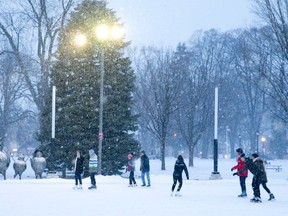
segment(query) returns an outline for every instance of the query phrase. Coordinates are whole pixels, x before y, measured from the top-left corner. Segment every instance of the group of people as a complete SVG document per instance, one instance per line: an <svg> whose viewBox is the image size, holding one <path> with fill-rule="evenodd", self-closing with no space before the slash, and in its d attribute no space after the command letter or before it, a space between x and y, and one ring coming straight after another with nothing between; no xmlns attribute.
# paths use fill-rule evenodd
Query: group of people
<svg viewBox="0 0 288 216"><path fill-rule="evenodd" d="M183 183L182 173L184 171L188 180L189 180L189 175L187 167L185 163L182 155L179 155L176 161L174 166L173 179L173 183L171 193L171 197L172 195L173 197L175 188L178 181L178 187L176 191L175 196L180 196L180 191L182 187ZM149 159L145 153L145 151L141 151L140 166L142 185L140 186L145 187L145 186L149 187L151 186L150 179L150 170ZM126 173L128 171L130 172L129 177L129 187L137 186L137 184L134 176L135 166L135 162L132 154L128 154L128 165L126 169ZM145 176L146 175L148 184L146 186Z"/></svg>
<svg viewBox="0 0 288 216"><path fill-rule="evenodd" d="M72 188L77 189L82 189L82 175L84 168L84 158L81 154L79 150L76 153L75 166L74 164L75 178L75 186ZM95 176L97 172L98 162L97 156L92 148L90 151L89 149L89 171L91 183L91 186L87 188L90 189L95 189L97 188L96 183Z"/></svg>
<svg viewBox="0 0 288 216"><path fill-rule="evenodd" d="M231 171L237 170L238 171L232 174L239 176L240 185L241 189L241 194L237 197L247 197L246 186L246 179L248 175L248 169L253 175L252 186L254 197L249 201L254 202L262 202L261 198L260 189L261 184L269 195L269 201L275 199L274 195L271 192L267 186L267 176L263 160L255 153L250 156L252 158L246 157L242 149L238 148L236 151L238 155L237 161L237 165L231 168ZM174 191L176 187L177 182L179 183L176 191L175 196L180 196L180 191L182 187L183 183L182 173L184 171L188 180L189 180L189 175L187 167L182 156L183 155L179 155L176 161L174 166L173 179L173 183L171 191L171 196L174 196ZM142 183L141 187L151 187L150 176L150 168L149 159L144 150L140 152L140 167ZM75 189L82 189L82 178L84 159L79 150L76 152L75 167L74 165L75 174ZM97 189L95 177L97 170L97 156L92 148L89 152L89 171L90 175L91 185L88 189ZM129 177L129 187L137 186L137 184L134 176L135 168L135 161L133 156L130 152L127 157L128 159L128 164L125 172L130 172ZM147 181L147 185L145 177L146 175Z"/></svg>
<svg viewBox="0 0 288 216"><path fill-rule="evenodd" d="M276 198L275 197L271 192L267 186L267 182L268 182L267 176L264 164L264 162L259 156L257 153L253 153L250 158L245 156L244 151L240 148L239 147L236 151L238 155L237 161L237 165L231 168L231 171L236 170L238 171L232 174L234 175L238 175L240 180L241 194L237 196L240 197L247 197L246 188L246 179L248 175L248 170L253 174L252 185L253 193L254 197L249 201L253 202L262 202L261 198L260 189L260 185L262 185L265 190L269 195L269 201L270 201Z"/></svg>
<svg viewBox="0 0 288 216"><path fill-rule="evenodd" d="M149 187L151 186L150 177L150 168L149 159L145 152L146 151L141 151L140 156L140 169L141 173L142 185L140 186L145 187L145 186ZM128 161L128 165L126 169L126 173L128 171L130 172L129 177L129 187L137 186L137 184L134 176L135 168L135 162L132 154L131 153L127 155ZM146 186L145 175L147 179L147 184Z"/></svg>
<svg viewBox="0 0 288 216"><path fill-rule="evenodd" d="M180 192L183 183L182 174L183 170L185 172L187 179L189 179L189 175L187 167L182 156L183 155L179 155L176 161L174 166L173 179L173 183L171 192L171 196L174 195L174 192L177 182L179 183L178 187L176 191L175 196L180 196ZM141 173L142 187L151 187L150 174L150 166L149 159L145 152L146 151L140 151L140 169ZM79 150L76 153L75 166L74 164L75 178L75 184L74 189L82 189L82 175L84 168L84 158L81 154ZM97 170L98 161L97 160L97 156L92 148L89 152L89 171L90 175L91 185L88 189L97 189L95 177ZM137 186L137 184L134 176L135 168L135 161L133 156L130 152L127 157L128 159L128 164L125 172L130 172L129 177L129 187ZM147 184L145 183L147 178ZM145 178L146 175L146 180Z"/></svg>

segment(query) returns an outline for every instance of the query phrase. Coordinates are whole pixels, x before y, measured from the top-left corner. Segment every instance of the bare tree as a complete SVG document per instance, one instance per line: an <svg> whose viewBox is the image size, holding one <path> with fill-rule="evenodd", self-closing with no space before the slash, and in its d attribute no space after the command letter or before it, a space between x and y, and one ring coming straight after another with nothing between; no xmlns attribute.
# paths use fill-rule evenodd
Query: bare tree
<svg viewBox="0 0 288 216"><path fill-rule="evenodd" d="M20 121L27 117L31 113L25 106L29 101L29 97L27 97L28 93L27 89L24 84L23 80L23 76L19 72L15 59L12 54L1 55L0 64L0 151L4 146L5 140L7 136L7 132L10 126Z"/></svg>
<svg viewBox="0 0 288 216"><path fill-rule="evenodd" d="M261 124L263 116L267 108L265 104L267 93L266 95L267 89L266 84L264 77L262 73L268 69L269 69L269 54L266 49L267 47L258 29L253 28L240 34L237 40L236 44L234 48L238 52L235 52L235 67L241 81L242 88L244 93L245 113L247 117L247 130L249 137L251 145L251 150L255 151L259 141L258 138Z"/></svg>
<svg viewBox="0 0 288 216"><path fill-rule="evenodd" d="M288 121L287 112L288 114L288 79L287 75L288 67L288 30L287 26L288 20L288 0L254 0L254 9L255 14L259 16L264 22L268 26L262 33L265 39L269 41L270 52L269 53L273 56L273 60L271 62L272 69L263 71L263 74L272 87L272 91L268 92L272 99L278 103L286 115L280 115L274 112L281 120L287 123Z"/></svg>
<svg viewBox="0 0 288 216"><path fill-rule="evenodd" d="M259 16L265 23L266 24L273 29L273 32L277 41L285 59L288 61L288 30L287 26L288 18L288 1L286 0L253 0L254 4L253 6L255 14Z"/></svg>
<svg viewBox="0 0 288 216"><path fill-rule="evenodd" d="M156 137L160 144L161 160L161 169L165 171L165 155L166 139L168 131L168 127L171 116L176 109L177 102L181 85L180 76L171 69L172 57L172 53L168 50L149 47L141 49L140 57L137 61L136 68L136 73L138 77L136 95L138 102L138 106L141 113L141 118L143 118L146 124L147 129Z"/></svg>
<svg viewBox="0 0 288 216"><path fill-rule="evenodd" d="M73 4L73 0L50 1L44 0L27 0L18 2L20 6L15 6L16 4L11 3L9 7L2 7L0 12L0 34L9 42L10 46L9 52L13 53L16 59L27 86L35 104L40 112L43 110L45 94L51 94L47 91L48 88L50 68L56 42L56 38L61 28L64 26L67 15ZM30 65L36 65L36 70L37 72L32 75L32 69L26 64L28 54L29 56ZM27 46L27 44L36 44L36 48ZM27 52L31 47L31 53Z"/></svg>

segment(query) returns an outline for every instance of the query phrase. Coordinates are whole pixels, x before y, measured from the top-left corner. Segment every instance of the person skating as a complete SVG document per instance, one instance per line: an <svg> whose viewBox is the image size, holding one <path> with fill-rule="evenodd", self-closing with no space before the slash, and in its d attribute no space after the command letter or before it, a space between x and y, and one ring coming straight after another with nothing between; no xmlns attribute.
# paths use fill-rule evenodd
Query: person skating
<svg viewBox="0 0 288 216"><path fill-rule="evenodd" d="M137 184L134 177L135 167L135 162L133 158L133 155L131 153L127 155L128 161L128 165L126 169L126 173L127 171L130 172L129 177L129 187L137 186Z"/></svg>
<svg viewBox="0 0 288 216"><path fill-rule="evenodd" d="M141 151L141 163L140 168L142 181L142 185L140 186L146 186L145 178L145 174L147 178L147 187L150 187L151 186L150 181L150 170L149 159L147 155L146 156L145 151Z"/></svg>
<svg viewBox="0 0 288 216"><path fill-rule="evenodd" d="M90 189L95 189L97 188L96 183L95 176L97 172L98 164L98 160L97 156L92 148L91 150L90 148L89 153L89 172L90 174L91 186L87 188Z"/></svg>
<svg viewBox="0 0 288 216"><path fill-rule="evenodd" d="M246 188L246 181L248 174L248 170L246 170L242 173L241 174L237 174L239 177L240 184L241 190L241 194L237 196L239 197L247 197ZM238 172L239 171L243 170L245 167L245 162L241 160L241 158L240 156L243 152L244 151L240 148L239 147L236 151L238 155L237 161L237 165L231 168L231 171L235 170L236 168Z"/></svg>
<svg viewBox="0 0 288 216"><path fill-rule="evenodd" d="M268 185L266 185L268 181L266 172L263 160L259 157L257 153L255 153L251 155L253 162L259 166L261 171L260 184L262 184L262 185L265 190L269 195L269 199L268 200L270 201L274 199L275 199L275 197L268 187L266 186Z"/></svg>
<svg viewBox="0 0 288 216"><path fill-rule="evenodd" d="M251 158L245 157L245 155L243 152L240 156L242 161L245 161L245 168L233 174L234 175L238 175L244 172L248 169L253 175L252 184L253 193L254 197L249 201L253 202L262 202L260 194L260 190L261 176L262 174L260 168L257 164L255 164Z"/></svg>
<svg viewBox="0 0 288 216"><path fill-rule="evenodd" d="M182 156L183 155L179 155L176 161L174 166L173 179L173 183L172 187L171 196L173 196L174 190L176 186L178 180L179 184L175 196L180 196L180 194L179 194L182 187L183 182L182 175L183 169L186 175L188 181L189 179L189 175L187 167Z"/></svg>
<svg viewBox="0 0 288 216"><path fill-rule="evenodd" d="M76 152L75 167L74 165L75 175L75 186L72 188L77 189L82 189L82 179L81 175L83 172L83 168L84 158L81 154L79 150ZM79 180L79 184L78 186L78 182Z"/></svg>

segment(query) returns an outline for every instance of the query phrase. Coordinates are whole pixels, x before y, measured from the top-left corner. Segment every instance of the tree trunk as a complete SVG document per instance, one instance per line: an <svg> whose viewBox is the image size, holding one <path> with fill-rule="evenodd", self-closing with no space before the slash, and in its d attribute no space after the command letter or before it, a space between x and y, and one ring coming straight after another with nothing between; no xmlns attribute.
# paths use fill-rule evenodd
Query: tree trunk
<svg viewBox="0 0 288 216"><path fill-rule="evenodd" d="M161 141L161 150L160 148L161 154L161 170L166 170L165 165L165 141L163 138Z"/></svg>
<svg viewBox="0 0 288 216"><path fill-rule="evenodd" d="M189 166L194 167L194 145L190 145L189 148Z"/></svg>

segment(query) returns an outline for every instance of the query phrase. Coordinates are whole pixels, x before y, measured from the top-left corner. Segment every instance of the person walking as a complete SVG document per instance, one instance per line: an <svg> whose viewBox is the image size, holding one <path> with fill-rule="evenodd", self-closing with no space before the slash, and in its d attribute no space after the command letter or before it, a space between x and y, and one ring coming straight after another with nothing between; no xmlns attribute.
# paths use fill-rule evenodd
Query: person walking
<svg viewBox="0 0 288 216"><path fill-rule="evenodd" d="M177 193L176 191L175 196L180 196L180 191L182 187L183 182L182 175L183 169L186 175L188 181L189 179L189 175L187 167L185 163L182 155L179 155L176 161L174 166L173 179L173 183L172 187L171 196L173 196L174 190L176 186L178 180L179 184L177 189Z"/></svg>
<svg viewBox="0 0 288 216"><path fill-rule="evenodd" d="M130 152L127 156L128 160L128 165L126 169L126 172L130 172L129 177L129 187L137 186L137 184L134 177L135 167L135 162L133 158L133 156Z"/></svg>
<svg viewBox="0 0 288 216"><path fill-rule="evenodd" d="M257 153L253 153L251 156L254 163L258 165L260 167L261 173L260 179L260 183L268 194L269 194L269 198L268 200L270 201L274 199L275 199L275 197L268 187L267 188L267 183L268 181L266 172L263 160L259 157Z"/></svg>
<svg viewBox="0 0 288 216"><path fill-rule="evenodd" d="M246 188L246 181L248 174L248 170L246 170L242 173L241 174L237 174L239 177L240 184L241 190L241 194L237 196L239 197L247 197ZM245 167L245 162L241 160L240 154L244 154L242 149L240 148L239 147L236 151L238 155L237 161L237 165L231 168L231 172L232 171L236 169L238 170L236 171L240 171L244 169Z"/></svg>
<svg viewBox="0 0 288 216"><path fill-rule="evenodd" d="M145 174L147 178L147 187L150 187L151 186L150 181L150 168L149 159L147 155L146 156L145 151L141 151L141 161L140 168L142 181L142 185L140 186L146 186L145 178Z"/></svg>
<svg viewBox="0 0 288 216"><path fill-rule="evenodd" d="M82 189L82 177L81 175L83 172L84 157L81 154L79 150L76 151L76 156L74 168L75 174L75 187L74 185L73 189ZM78 186L78 182L79 180L79 184Z"/></svg>
<svg viewBox="0 0 288 216"><path fill-rule="evenodd" d="M97 156L92 148L91 150L90 148L89 153L89 172L90 174L91 186L87 188L90 189L95 189L97 188L96 183L95 176L97 172L98 164L98 160Z"/></svg>

